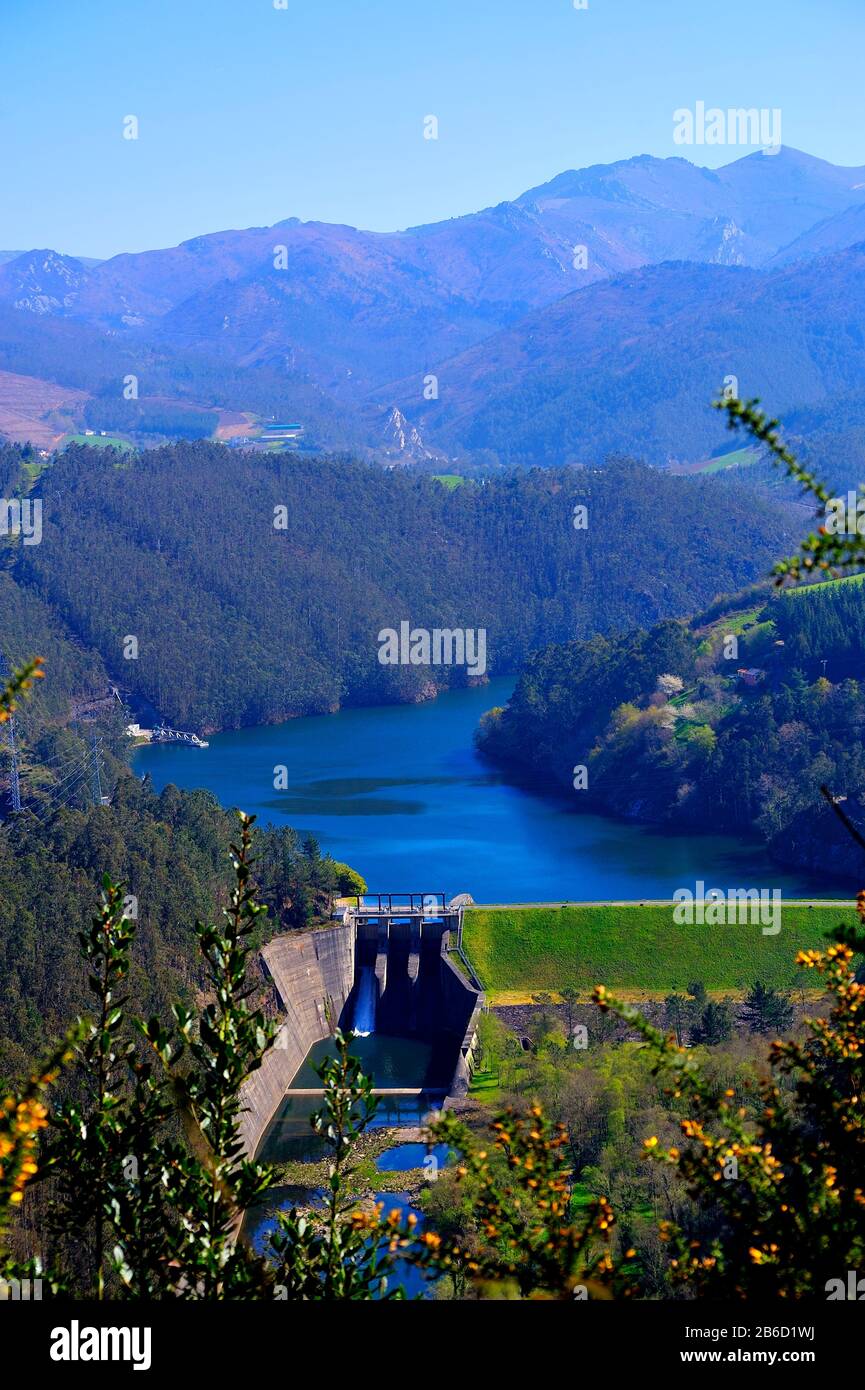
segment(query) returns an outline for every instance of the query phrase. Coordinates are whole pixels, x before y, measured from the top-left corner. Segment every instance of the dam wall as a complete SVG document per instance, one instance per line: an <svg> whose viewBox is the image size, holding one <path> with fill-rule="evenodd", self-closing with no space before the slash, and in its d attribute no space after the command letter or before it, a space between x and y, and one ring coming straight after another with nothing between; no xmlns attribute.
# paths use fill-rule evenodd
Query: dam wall
<svg viewBox="0 0 865 1390"><path fill-rule="evenodd" d="M270 1121L312 1046L334 1031L355 982L355 927L351 924L311 932L278 936L261 950L260 960L275 989L281 1018L275 1043L266 1055L260 1068L247 1079L242 1089L241 1135L247 1155L254 1155Z"/></svg>
<svg viewBox="0 0 865 1390"><path fill-rule="evenodd" d="M443 952L441 958L441 983L446 1025L451 1032L459 1036L460 1040L455 1069L449 1092L450 1096L463 1096L467 1094L473 1068L478 1023L483 1007L484 998L482 992L474 987L464 976L447 952Z"/></svg>
<svg viewBox="0 0 865 1390"><path fill-rule="evenodd" d="M241 1137L247 1154L253 1156L313 1045L331 1035L337 1026L351 1027L363 977L374 994L374 1032L430 1043L431 1059L425 1073L413 1083L444 1095L465 1096L470 1082L478 1020L484 999L476 980L465 977L447 948L458 927L456 912L406 911L388 904L388 909L346 915L344 924L317 931L279 935L260 952L261 963L273 986L280 1015L278 1033L259 1070L245 1082L242 1091Z"/></svg>

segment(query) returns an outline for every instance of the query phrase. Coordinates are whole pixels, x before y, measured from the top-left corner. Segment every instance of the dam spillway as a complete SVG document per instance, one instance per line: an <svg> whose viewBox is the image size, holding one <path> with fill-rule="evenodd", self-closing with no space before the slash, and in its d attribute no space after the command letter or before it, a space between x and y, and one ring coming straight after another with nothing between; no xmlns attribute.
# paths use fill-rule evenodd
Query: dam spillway
<svg viewBox="0 0 865 1390"><path fill-rule="evenodd" d="M358 1036L367 1037L375 1030L377 1000L378 996L378 983L374 967L370 965L364 965L357 972L356 997L353 1012L353 1030Z"/></svg>
<svg viewBox="0 0 865 1390"><path fill-rule="evenodd" d="M387 894L359 900L350 913L355 925L355 984L350 1002L359 1003L365 989L374 989L373 1009L376 1032L392 1036L435 1038L443 1029L454 1026L454 992L447 967L449 932L458 930L458 911L449 911L440 894L410 895Z"/></svg>
<svg viewBox="0 0 865 1390"><path fill-rule="evenodd" d="M260 953L261 966L271 983L278 1017L278 1036L259 1069L244 1083L241 1129L246 1152L255 1155L270 1125L292 1094L315 1094L318 1082L310 1064L322 1056L336 1027L361 1032L354 1049L383 1095L445 1096L465 1094L470 1077L475 1032L483 998L479 983L458 967L453 958L461 924L461 907L446 904L443 894L382 894L356 899L338 923L312 931L287 933L273 939Z"/></svg>

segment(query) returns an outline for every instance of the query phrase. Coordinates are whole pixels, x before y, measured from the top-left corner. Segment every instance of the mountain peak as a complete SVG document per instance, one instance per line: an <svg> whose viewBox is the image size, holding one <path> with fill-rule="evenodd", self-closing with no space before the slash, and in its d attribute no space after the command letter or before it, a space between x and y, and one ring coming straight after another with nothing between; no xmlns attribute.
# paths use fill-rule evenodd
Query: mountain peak
<svg viewBox="0 0 865 1390"><path fill-rule="evenodd" d="M44 248L23 253L0 267L0 300L11 303L14 308L40 314L52 313L71 307L89 276L88 270L78 259Z"/></svg>
<svg viewBox="0 0 865 1390"><path fill-rule="evenodd" d="M766 159L771 159L788 165L817 170L830 170L839 169L843 166L836 166L827 161L788 145L782 144L776 148L768 149L758 149L729 162L720 168L726 169L751 161L760 161Z"/></svg>
<svg viewBox="0 0 865 1390"><path fill-rule="evenodd" d="M416 426L410 423L399 407L393 406L388 413L382 435L382 441L387 456L396 455L400 462L408 462L433 459L440 456L427 448Z"/></svg>
<svg viewBox="0 0 865 1390"><path fill-rule="evenodd" d="M865 166L841 166L786 145L782 145L776 150L756 150L717 169L717 173L726 183L754 182L759 179L762 185L777 184L811 186L824 189L854 190L857 184L865 180Z"/></svg>
<svg viewBox="0 0 865 1390"><path fill-rule="evenodd" d="M615 197L615 190L620 189L627 180L627 173L646 174L659 173L671 165L693 169L689 161L679 157L661 158L646 154L641 154L607 164L597 164L578 169L565 170L545 183L528 190L516 199L517 204L538 203L550 199L584 196Z"/></svg>

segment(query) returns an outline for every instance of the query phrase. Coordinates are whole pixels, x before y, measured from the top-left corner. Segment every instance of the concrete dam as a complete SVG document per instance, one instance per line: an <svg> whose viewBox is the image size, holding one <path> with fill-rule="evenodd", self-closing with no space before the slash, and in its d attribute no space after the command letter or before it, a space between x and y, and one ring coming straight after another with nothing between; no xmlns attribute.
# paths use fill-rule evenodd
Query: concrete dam
<svg viewBox="0 0 865 1390"><path fill-rule="evenodd" d="M465 1095L470 1077L476 1027L484 995L467 962L458 965L462 910L458 899L447 905L442 894L367 895L346 909L343 921L327 928L277 936L260 953L260 961L273 986L280 1020L275 1044L242 1089L245 1112L240 1125L247 1154L254 1156L287 1094L312 1095L319 1084L314 1076L303 1079L304 1090L292 1086L313 1048L331 1036L337 1026L360 1033L357 1051L361 1055L366 1034L418 1044L411 1055L420 1058L411 1077L400 1076L398 1086L372 1069L377 1091L383 1095Z"/></svg>

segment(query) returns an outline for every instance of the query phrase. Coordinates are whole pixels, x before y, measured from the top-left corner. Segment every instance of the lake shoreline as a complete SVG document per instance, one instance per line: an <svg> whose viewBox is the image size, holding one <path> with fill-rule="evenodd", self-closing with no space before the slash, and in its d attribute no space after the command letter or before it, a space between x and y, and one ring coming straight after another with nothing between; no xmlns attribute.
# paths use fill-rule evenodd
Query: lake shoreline
<svg viewBox="0 0 865 1390"><path fill-rule="evenodd" d="M225 806L238 806L264 823L315 836L324 853L359 870L373 892L466 892L483 903L601 902L669 898L676 889L702 879L711 883L773 886L794 897L818 896L827 890L824 878L771 864L764 848L735 836L679 834L575 807L560 784L496 767L476 749L473 736L483 712L506 702L514 686L511 677L495 677L481 686L446 692L433 701L347 709L326 718L315 715L213 736L207 750L159 745L136 749L132 762L136 774L149 773L158 792L171 783L188 790L205 787Z"/></svg>

